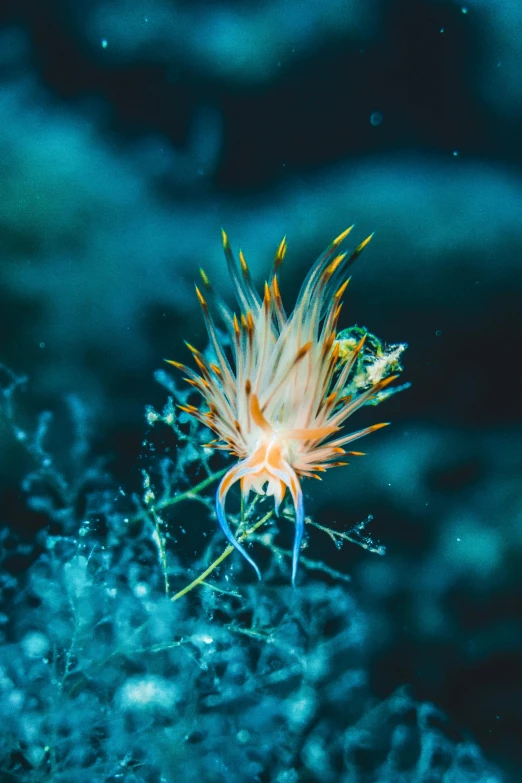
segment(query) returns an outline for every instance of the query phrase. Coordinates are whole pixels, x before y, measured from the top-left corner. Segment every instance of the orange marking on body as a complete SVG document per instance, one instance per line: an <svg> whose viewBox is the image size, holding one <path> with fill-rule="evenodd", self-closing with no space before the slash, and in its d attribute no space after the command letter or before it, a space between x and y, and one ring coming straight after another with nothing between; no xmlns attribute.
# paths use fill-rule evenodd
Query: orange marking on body
<svg viewBox="0 0 522 783"><path fill-rule="evenodd" d="M337 364L339 357L340 350L340 346L338 342L336 342L333 348L330 359L330 371ZM335 333L331 334L332 339L328 338L325 344L324 355L326 357L331 348L333 343L335 339Z"/></svg>
<svg viewBox="0 0 522 783"><path fill-rule="evenodd" d="M364 334L363 336L357 345L354 350L354 356L355 356L360 352L363 347L365 343L367 338L367 334Z"/></svg>
<svg viewBox="0 0 522 783"><path fill-rule="evenodd" d="M200 411L194 406L190 405L177 405L178 408L184 412L185 412L191 415L195 415L196 414L201 415Z"/></svg>
<svg viewBox="0 0 522 783"><path fill-rule="evenodd" d="M274 261L274 265L276 268L281 265L284 259L287 250L286 235L281 241L277 249Z"/></svg>
<svg viewBox="0 0 522 783"><path fill-rule="evenodd" d="M298 493L299 495L300 488L299 483L295 475L289 475L289 487L293 497L295 503Z"/></svg>
<svg viewBox="0 0 522 783"><path fill-rule="evenodd" d="M378 382L373 388L373 390L377 392L381 390L387 386L399 377L398 375L393 375Z"/></svg>
<svg viewBox="0 0 522 783"><path fill-rule="evenodd" d="M338 255L328 266L324 271L322 275L323 281L328 281L345 258L348 253L345 252Z"/></svg>
<svg viewBox="0 0 522 783"><path fill-rule="evenodd" d="M198 287L196 286L195 288L198 299L201 306L205 311L208 307L207 303L205 299L201 293Z"/></svg>
<svg viewBox="0 0 522 783"><path fill-rule="evenodd" d="M239 258L241 269L243 273L244 276L248 275L249 270L242 250L240 248L239 253Z"/></svg>
<svg viewBox="0 0 522 783"><path fill-rule="evenodd" d="M346 289L350 282L351 278L349 278L344 282L346 283L342 284L335 294L335 299L340 299L343 295Z"/></svg>
<svg viewBox="0 0 522 783"><path fill-rule="evenodd" d="M250 410L254 423L268 434L273 434L273 429L270 424L263 415L260 407L258 398L256 394L252 394L250 402Z"/></svg>
<svg viewBox="0 0 522 783"><path fill-rule="evenodd" d="M207 289L210 289L211 287L210 281L206 273L203 268L200 268L199 270L203 283Z"/></svg>
<svg viewBox="0 0 522 783"><path fill-rule="evenodd" d="M232 470L224 477L221 485L219 493L220 501L224 497L234 482L235 478L236 471Z"/></svg>
<svg viewBox="0 0 522 783"><path fill-rule="evenodd" d="M332 332L324 342L323 345L322 351L324 355L327 355L332 347L333 343L335 339L335 333Z"/></svg>
<svg viewBox="0 0 522 783"><path fill-rule="evenodd" d="M377 430L390 425L390 422L383 422L385 423L381 423L373 425L367 428L367 432L369 433Z"/></svg>
<svg viewBox="0 0 522 783"><path fill-rule="evenodd" d="M198 355L194 355L194 358L197 365L200 370L207 379L211 378L210 377L208 370L206 366L202 360L200 359Z"/></svg>
<svg viewBox="0 0 522 783"><path fill-rule="evenodd" d="M353 254L353 256L355 256L361 253L364 248L368 245L372 238L373 238L374 234L373 233L370 235L358 245Z"/></svg>
<svg viewBox="0 0 522 783"><path fill-rule="evenodd" d="M351 232L354 227L354 225L352 225L340 234L333 240L332 245L334 247L338 246L346 237Z"/></svg>
<svg viewBox="0 0 522 783"><path fill-rule="evenodd" d="M311 349L312 343L313 342L309 341L301 347L298 351L294 360L294 364L295 364L301 360L309 351Z"/></svg>
<svg viewBox="0 0 522 783"><path fill-rule="evenodd" d="M324 400L323 407L327 408L331 406L335 401L337 396L337 394L334 390L334 392L330 393L326 399Z"/></svg>
<svg viewBox="0 0 522 783"><path fill-rule="evenodd" d="M285 438L295 440L301 440L305 441L310 440L320 440L335 432L339 431L342 428L330 426L331 427L325 426L324 427L312 428L303 428L288 430L283 430L284 436Z"/></svg>

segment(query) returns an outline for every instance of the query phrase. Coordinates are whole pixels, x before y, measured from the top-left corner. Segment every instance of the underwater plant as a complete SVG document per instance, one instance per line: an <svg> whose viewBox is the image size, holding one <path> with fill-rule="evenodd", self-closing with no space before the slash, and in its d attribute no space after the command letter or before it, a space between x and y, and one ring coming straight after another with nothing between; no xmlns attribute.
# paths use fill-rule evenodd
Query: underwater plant
<svg viewBox="0 0 522 783"><path fill-rule="evenodd" d="M364 404L377 404L390 394L383 391L397 378L401 368L399 358L406 345L401 344L384 350L377 339L358 326L337 334L337 325L342 306L342 297L349 283L346 272L374 236L366 237L352 252L337 252L342 242L352 230L352 226L335 238L311 268L301 287L294 310L288 317L282 303L277 274L287 251L286 237L279 244L262 299L254 288L243 252L239 250L239 266L234 258L227 235L222 232L224 250L240 313L239 318L215 295L205 272L200 269L206 295L196 288L214 356L212 361L188 343L200 374L176 361L166 360L186 374L185 380L201 394L206 410L190 404L179 405L180 409L213 430L218 437L206 446L210 448L228 451L239 459L222 478L216 494L217 519L229 543L239 551L261 577L258 566L241 545L229 526L225 512L225 499L232 485L239 480L244 501L252 490L259 495L274 496L276 515L288 487L295 509L295 533L292 557L292 584L295 582L305 519L301 478L319 478L318 473L348 464L338 458L346 455L361 456L361 452L344 450L346 445L388 424L379 423L349 434L338 435L347 419ZM229 337L230 359L218 332L212 309L220 316Z"/></svg>
<svg viewBox="0 0 522 783"><path fill-rule="evenodd" d="M486 759L474 740L449 722L435 704L420 700L397 682L384 700L372 690L375 615L361 606L347 585L350 576L302 556L302 566L322 576L309 579L298 591L281 584L244 585L240 593L230 581L234 565L222 569L218 583L206 579L235 548L231 545L209 566L220 535L217 529L194 565L191 548L180 545L187 513L176 519L160 519L160 513L186 501L209 510L212 502L204 490L219 477L196 446L201 427L196 420L178 421L171 397L161 415L147 408L146 423L170 425L178 441L172 455L157 462L153 448L143 451L145 497L142 501L119 483L93 449L94 426L88 409L75 398L68 399L66 436L55 455L52 413L44 412L27 425L19 404L27 380L0 364L0 424L27 459L22 488L30 514L37 513L39 532L28 537L21 522L29 517L4 506L3 513L10 523L0 536L0 779L8 783L175 783L222 783L391 783L507 783L507 778ZM369 333L353 368L348 389L370 388L375 373L397 371L399 346L386 348ZM341 352L352 352L366 330L356 327L337 335ZM180 578L207 565L206 571L174 596L169 589L169 577ZM278 576L281 551L269 533L257 540L273 552L268 573ZM357 541L357 534L331 530L307 520L337 541ZM190 478L201 466L208 475L196 485ZM192 600L178 600L196 585L203 587ZM241 531L244 538L264 523L262 518ZM165 562L167 547L170 563L158 570L158 557ZM366 536L359 543L374 552ZM183 391L172 387L172 393L183 399Z"/></svg>

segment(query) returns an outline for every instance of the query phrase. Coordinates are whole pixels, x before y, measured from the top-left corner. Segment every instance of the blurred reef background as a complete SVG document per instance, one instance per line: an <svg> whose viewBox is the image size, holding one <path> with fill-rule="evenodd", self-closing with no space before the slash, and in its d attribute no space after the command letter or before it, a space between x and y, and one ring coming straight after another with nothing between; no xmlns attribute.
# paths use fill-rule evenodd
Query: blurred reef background
<svg viewBox="0 0 522 783"><path fill-rule="evenodd" d="M0 763L1 780L137 782L174 780L380 783L519 783L522 778L522 426L518 383L522 328L522 6L518 0L25 0L4 0L0 9L0 354L4 399L0 424L1 624L0 677L2 721ZM340 325L362 324L389 343L407 342L403 377L412 387L359 417L354 429L384 418L394 425L363 443L368 456L305 489L307 511L318 524L345 531L372 515L367 532L386 549L385 557L346 542L341 549L311 532L308 551L326 565L323 571L304 570L295 593L264 558L265 582L258 586L235 554L219 574L232 595L201 587L173 605L164 596L166 572L173 592L196 576L207 546L222 547L209 501L179 504L156 525L129 526L151 481L173 495L204 479L208 469L185 429L153 426L145 405L163 410L171 387L161 359L188 360L184 339L203 350L207 338L193 288L200 265L230 299L219 232L224 226L236 251L241 246L260 286L283 234L290 245L280 279L284 299L292 301L308 268L331 239L353 222L356 244L374 230L374 239L354 268ZM148 621L146 641L133 635ZM163 535L168 568L161 568Z"/></svg>

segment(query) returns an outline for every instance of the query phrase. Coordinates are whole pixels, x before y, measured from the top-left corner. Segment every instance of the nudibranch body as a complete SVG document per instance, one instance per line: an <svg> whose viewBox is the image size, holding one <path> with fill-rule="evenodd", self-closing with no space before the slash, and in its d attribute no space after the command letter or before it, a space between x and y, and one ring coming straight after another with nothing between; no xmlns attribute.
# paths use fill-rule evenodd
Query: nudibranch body
<svg viewBox="0 0 522 783"><path fill-rule="evenodd" d="M336 238L314 264L303 283L293 312L287 316L283 307L278 280L278 271L286 252L286 239L282 240L276 252L272 270L261 298L253 286L243 252L239 251L239 265L234 259L227 235L223 231L223 244L228 267L240 311L238 316L213 294L206 274L201 271L205 294L196 288L214 355L213 362L189 345L200 374L177 362L168 362L185 371L187 381L200 392L208 409L203 411L189 404L179 407L215 432L217 437L208 447L230 451L240 460L224 475L217 492L216 509L218 521L227 539L253 567L260 579L259 568L232 533L225 514L225 499L230 487L239 480L244 498L252 491L274 496L276 514L288 487L295 509L295 533L292 562L292 583L295 579L304 525L304 506L300 478L313 477L329 468L348 464L339 457L360 452L346 452L344 446L386 425L382 423L348 434L339 434L346 419L363 405L376 400L381 390L397 377L377 375L356 394L346 394L348 380L363 349L366 334L347 351L337 337L337 323L342 305L341 300L348 283L346 271L370 241L371 236L359 244L352 253L337 252L341 243L351 231L351 227ZM230 336L231 352L227 355L221 343L209 302L220 317Z"/></svg>

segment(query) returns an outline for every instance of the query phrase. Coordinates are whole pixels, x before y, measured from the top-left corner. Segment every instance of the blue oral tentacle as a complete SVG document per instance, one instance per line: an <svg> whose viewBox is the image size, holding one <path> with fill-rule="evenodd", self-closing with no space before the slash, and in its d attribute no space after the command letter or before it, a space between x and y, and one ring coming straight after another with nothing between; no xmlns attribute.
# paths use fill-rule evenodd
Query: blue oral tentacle
<svg viewBox="0 0 522 783"><path fill-rule="evenodd" d="M233 479L230 485L248 473L248 469L243 468L238 470L238 464L228 471L221 481L216 494L216 513L219 524L228 541L248 562L254 569L259 580L262 579L260 570L254 561L248 554L235 537L227 521L224 506L225 500L229 487L224 491L221 490L226 480L230 481L231 474Z"/></svg>

